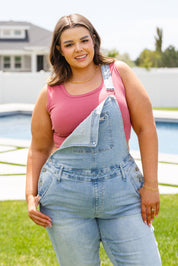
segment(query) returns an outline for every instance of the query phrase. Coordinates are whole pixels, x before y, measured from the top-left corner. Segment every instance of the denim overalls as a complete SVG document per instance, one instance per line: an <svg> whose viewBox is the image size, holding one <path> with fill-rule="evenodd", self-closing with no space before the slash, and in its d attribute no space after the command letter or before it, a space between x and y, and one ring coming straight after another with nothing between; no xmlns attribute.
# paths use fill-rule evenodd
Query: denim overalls
<svg viewBox="0 0 178 266"><path fill-rule="evenodd" d="M61 266L100 266L99 251L100 240L113 265L161 266L160 258L156 242L154 236L153 229L144 224L141 215L139 190L143 184L144 179L134 160L129 153L126 141L121 112L115 97L110 70L108 65L101 65L106 90L108 91L108 97L100 104L91 113L72 133L54 153L50 156L45 164L42 168L38 185L38 194L41 196L40 201L40 210L52 218L52 228L47 228L48 233L53 245L56 255Z"/></svg>

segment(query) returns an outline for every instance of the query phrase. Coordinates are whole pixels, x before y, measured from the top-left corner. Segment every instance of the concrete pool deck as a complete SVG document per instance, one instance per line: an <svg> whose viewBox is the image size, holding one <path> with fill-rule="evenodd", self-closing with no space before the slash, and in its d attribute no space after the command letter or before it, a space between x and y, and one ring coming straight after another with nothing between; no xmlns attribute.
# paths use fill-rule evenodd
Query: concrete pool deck
<svg viewBox="0 0 178 266"><path fill-rule="evenodd" d="M30 146L30 141L21 140L15 139L6 139L2 138L4 139L0 139L0 200L25 200L25 184L26 162L28 150L29 144ZM178 194L178 155L166 154L159 154L158 177L160 193L163 194ZM18 113L31 113L35 105L29 104L4 104L0 106L0 116L5 114ZM153 111L155 120L173 122L178 122L178 111ZM141 165L140 156L139 152L131 151L132 156L135 158L138 165L141 170Z"/></svg>
<svg viewBox="0 0 178 266"><path fill-rule="evenodd" d="M25 200L25 182L26 164L27 152L28 154L29 141L12 140L4 139L0 139L0 200ZM159 160L164 162L159 162L158 169L158 182L165 185L159 185L159 189L161 194L178 194L178 187L174 187L174 185L178 185L178 156L174 156L174 162L165 162L165 156L167 156L159 154ZM141 170L141 163L139 153L134 151L131 151L132 156L135 158L138 165ZM20 145L21 149L17 149ZM166 185L169 184L169 186Z"/></svg>

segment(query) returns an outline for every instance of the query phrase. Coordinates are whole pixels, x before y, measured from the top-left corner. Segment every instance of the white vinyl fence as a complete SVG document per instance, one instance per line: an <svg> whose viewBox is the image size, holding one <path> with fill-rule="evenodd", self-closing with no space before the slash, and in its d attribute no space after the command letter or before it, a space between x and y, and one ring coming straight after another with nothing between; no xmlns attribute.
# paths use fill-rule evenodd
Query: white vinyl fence
<svg viewBox="0 0 178 266"><path fill-rule="evenodd" d="M144 86L151 100L153 107L178 107L178 68L161 68L148 70L140 68L135 68L134 71Z"/></svg>
<svg viewBox="0 0 178 266"><path fill-rule="evenodd" d="M154 107L178 107L178 68L169 69L165 69L161 68L148 70L140 68L133 68L133 70L141 81L146 89L149 96ZM13 103L30 103L34 104L41 90L44 86L48 77L49 77L49 73L44 72L34 73L7 73L0 72L0 104Z"/></svg>

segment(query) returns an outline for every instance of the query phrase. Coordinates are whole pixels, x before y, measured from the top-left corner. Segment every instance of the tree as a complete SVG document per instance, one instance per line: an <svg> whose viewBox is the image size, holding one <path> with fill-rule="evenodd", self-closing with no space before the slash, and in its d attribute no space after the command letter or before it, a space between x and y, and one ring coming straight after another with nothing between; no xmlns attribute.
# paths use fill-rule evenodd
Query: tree
<svg viewBox="0 0 178 266"><path fill-rule="evenodd" d="M108 58L109 57L111 57L124 62L130 66L133 67L135 64L134 63L130 58L129 54L127 53L121 54L123 55L119 54L119 52L115 49L111 50L107 53Z"/></svg>
<svg viewBox="0 0 178 266"><path fill-rule="evenodd" d="M163 32L161 28L157 27L156 30L157 36L154 36L155 40L155 49L156 51L161 53L162 52L162 48L163 36Z"/></svg>
<svg viewBox="0 0 178 266"><path fill-rule="evenodd" d="M164 52L162 56L162 62L164 67L178 67L178 51L176 51L175 47L171 45L167 47Z"/></svg>
<svg viewBox="0 0 178 266"><path fill-rule="evenodd" d="M141 53L139 57L137 59L135 63L137 63L135 64L141 67L144 67L148 69L152 67L160 67L161 65L161 54L159 52L150 50L148 49L144 49Z"/></svg>
<svg viewBox="0 0 178 266"><path fill-rule="evenodd" d="M117 59L124 62L130 66L130 67L134 67L135 65L135 64L130 58L129 54L127 53L125 53L121 55L120 54L116 57Z"/></svg>
<svg viewBox="0 0 178 266"><path fill-rule="evenodd" d="M107 53L108 58L109 57L116 58L119 54L119 52L115 49L111 50Z"/></svg>
<svg viewBox="0 0 178 266"><path fill-rule="evenodd" d="M148 49L144 49L139 56L135 62L138 66L147 68L148 69L152 67L161 67L162 65L162 46L163 36L163 32L161 28L157 27L156 30L156 36L154 36L155 40L155 51L150 50Z"/></svg>
<svg viewBox="0 0 178 266"><path fill-rule="evenodd" d="M148 49L144 49L136 60L135 62L136 64L137 65L141 67L144 67L148 69L151 67L152 67L152 63L150 59L150 54L152 51Z"/></svg>
<svg viewBox="0 0 178 266"><path fill-rule="evenodd" d="M147 48L142 51L139 56L136 60L135 62L131 61L129 55L126 53L122 55L120 55L118 51L115 49L112 50L107 53L107 56L116 58L117 59L126 62L129 66L134 66L134 62L137 66L142 67L144 67L148 69L152 67L178 67L178 52L173 45L169 45L163 52L162 50L163 34L163 30L157 26L156 31L156 35L154 36L155 40L155 49L154 51L147 49Z"/></svg>

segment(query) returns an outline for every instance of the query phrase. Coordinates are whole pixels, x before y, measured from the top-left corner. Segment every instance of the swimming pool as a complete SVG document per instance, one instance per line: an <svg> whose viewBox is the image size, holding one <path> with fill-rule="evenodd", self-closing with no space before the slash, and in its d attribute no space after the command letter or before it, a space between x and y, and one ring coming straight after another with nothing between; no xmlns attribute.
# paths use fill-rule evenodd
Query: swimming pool
<svg viewBox="0 0 178 266"><path fill-rule="evenodd" d="M178 123L168 122L156 122L157 133L158 135L159 152L161 153L176 154L178 155ZM138 143L136 135L134 131L133 130L131 131L130 148L133 150L138 150Z"/></svg>
<svg viewBox="0 0 178 266"><path fill-rule="evenodd" d="M0 138L9 138L18 139L29 140L31 139L30 124L31 119L31 115L24 115L20 114L22 115L12 115L4 116L0 117ZM174 154L178 154L178 123L158 122L156 122L157 131L158 135L159 143L159 152L162 153ZM131 135L130 146L131 151L132 150L138 150L138 143L136 135L132 129Z"/></svg>

